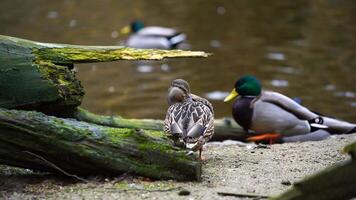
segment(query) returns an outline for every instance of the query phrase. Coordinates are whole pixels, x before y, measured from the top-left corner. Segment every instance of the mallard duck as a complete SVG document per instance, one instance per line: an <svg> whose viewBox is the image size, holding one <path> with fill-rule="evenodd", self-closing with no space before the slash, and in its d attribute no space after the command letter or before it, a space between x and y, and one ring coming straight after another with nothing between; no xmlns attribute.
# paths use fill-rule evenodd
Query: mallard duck
<svg viewBox="0 0 356 200"><path fill-rule="evenodd" d="M322 133L335 134L344 134L354 132L356 132L356 125L346 122L321 115L313 112L284 95L273 91L262 91L260 82L254 76L244 76L237 80L234 88L228 96L223 100L226 102L235 99L232 108L232 114L235 121L247 131L251 130L260 135L250 137L246 140L258 142L267 140L271 143L283 138L287 141L305 140L299 135L306 135L310 137L320 135L326 135Z"/></svg>
<svg viewBox="0 0 356 200"><path fill-rule="evenodd" d="M121 34L125 34L132 33L127 40L126 43L127 46L135 48L148 48L169 49L173 49L175 48L186 39L186 35L182 33L178 32L174 29L170 28L155 26L151 26L145 27L142 21L133 21L130 25L125 27L121 29Z"/></svg>
<svg viewBox="0 0 356 200"><path fill-rule="evenodd" d="M164 130L185 145L189 149L195 151L199 150L199 159L202 160L202 148L205 143L210 140L214 132L214 114L213 107L209 101L196 95L191 94L188 82L182 79L175 79L169 88L167 98L169 106L164 123Z"/></svg>

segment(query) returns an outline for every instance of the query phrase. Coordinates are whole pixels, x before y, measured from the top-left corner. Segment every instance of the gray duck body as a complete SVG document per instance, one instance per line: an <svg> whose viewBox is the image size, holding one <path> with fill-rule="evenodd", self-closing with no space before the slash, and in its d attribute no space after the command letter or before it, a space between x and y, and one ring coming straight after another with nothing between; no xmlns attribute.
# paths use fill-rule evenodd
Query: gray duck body
<svg viewBox="0 0 356 200"><path fill-rule="evenodd" d="M126 42L126 45L130 47L137 48L146 48L171 49L176 48L178 44L179 44L185 41L186 37L186 35L182 33L177 32L175 29L170 28L153 26L148 26L150 27L145 27L141 29L135 33L130 36Z"/></svg>
<svg viewBox="0 0 356 200"><path fill-rule="evenodd" d="M251 97L249 96L241 96L236 99L233 105L233 116L237 123L241 125L246 130L252 130L257 133L277 133L285 137L307 134L312 132L310 124L308 120L311 120L319 117L319 115L309 110L303 106L297 103L288 97L276 92L267 91L263 91L260 96ZM335 134L347 133L355 129L355 124L353 124L328 117L322 116L324 125L329 126L325 131Z"/></svg>

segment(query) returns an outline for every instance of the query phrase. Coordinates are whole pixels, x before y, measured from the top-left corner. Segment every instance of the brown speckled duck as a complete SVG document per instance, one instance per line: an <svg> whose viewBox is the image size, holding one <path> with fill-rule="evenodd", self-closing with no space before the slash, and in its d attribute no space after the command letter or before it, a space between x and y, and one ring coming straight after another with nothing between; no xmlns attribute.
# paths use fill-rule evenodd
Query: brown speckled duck
<svg viewBox="0 0 356 200"><path fill-rule="evenodd" d="M201 154L203 145L210 140L214 132L214 114L212 105L209 101L196 95L190 93L190 87L187 81L181 79L177 79L172 82L168 92L168 102L169 106L164 123L164 130L180 141L189 149L195 151L199 150L199 159L202 160Z"/></svg>

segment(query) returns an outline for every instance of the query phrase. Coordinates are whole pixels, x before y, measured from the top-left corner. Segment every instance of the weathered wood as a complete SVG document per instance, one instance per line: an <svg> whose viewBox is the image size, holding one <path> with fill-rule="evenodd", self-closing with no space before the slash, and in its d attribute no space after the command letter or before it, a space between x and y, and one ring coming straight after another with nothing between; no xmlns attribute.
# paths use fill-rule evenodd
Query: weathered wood
<svg viewBox="0 0 356 200"><path fill-rule="evenodd" d="M312 200L316 199L321 200L332 200L336 199L341 200L346 200L356 196L356 163L355 156L351 160L341 163L335 165L327 168L293 185L290 189L278 196L271 199L276 200ZM344 150L352 155L354 155L356 148L356 142L344 148Z"/></svg>
<svg viewBox="0 0 356 200"><path fill-rule="evenodd" d="M90 112L82 108L77 108L74 112L73 117L80 121L84 121L90 123L111 127L126 128L140 128L149 130L153 130L162 131L163 129L163 120L143 119L128 119L118 116L108 116L98 115ZM222 119L216 119L214 123L215 132L212 140L219 141L228 139L237 140L242 140L249 136L233 119L229 118Z"/></svg>
<svg viewBox="0 0 356 200"><path fill-rule="evenodd" d="M45 112L59 115L62 111L71 112L71 109L81 104L84 93L82 86L75 76L75 72L71 70L74 63L95 62L103 62L119 60L139 60L144 59L157 60L165 58L184 57L208 57L206 52L174 50L161 50L145 49L145 50L129 48L120 46L87 46L60 44L43 43L6 36L0 35L0 107L10 108L39 110Z"/></svg>
<svg viewBox="0 0 356 200"><path fill-rule="evenodd" d="M343 150L343 152L350 154L353 159L356 160L356 142L355 142L351 144L346 146Z"/></svg>
<svg viewBox="0 0 356 200"><path fill-rule="evenodd" d="M125 172L158 179L199 180L201 175L201 163L196 161L194 157L186 156L187 151L174 147L171 140L167 138L162 131L157 131L128 128L113 128L82 122L72 119L64 119L50 116L34 111L25 111L9 110L0 108L0 163L31 169L62 173L48 163L52 163L59 168L69 174L82 175L118 175Z"/></svg>

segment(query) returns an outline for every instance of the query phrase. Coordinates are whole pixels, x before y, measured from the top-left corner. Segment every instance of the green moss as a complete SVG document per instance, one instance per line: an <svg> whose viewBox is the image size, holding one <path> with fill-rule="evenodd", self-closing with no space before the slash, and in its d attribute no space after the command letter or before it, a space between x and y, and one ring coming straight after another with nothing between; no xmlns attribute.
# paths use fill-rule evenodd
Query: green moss
<svg viewBox="0 0 356 200"><path fill-rule="evenodd" d="M344 147L343 151L346 153L348 153L353 157L351 158L356 159L356 142L353 143L348 145Z"/></svg>
<svg viewBox="0 0 356 200"><path fill-rule="evenodd" d="M75 72L71 71L68 67L56 65L51 62L41 60L37 58L36 63L38 66L38 70L42 75L47 80L55 87L56 87L61 98L62 98L63 104L70 105L80 105L84 95L84 91L79 80L77 80L75 76Z"/></svg>
<svg viewBox="0 0 356 200"><path fill-rule="evenodd" d="M166 58L181 57L208 57L207 53L203 52L172 50L136 49L118 46L87 46L60 44L43 43L6 36L0 36L0 75L0 106L7 108L16 108L18 107L30 109L37 108L37 110L45 111L50 108L56 111L62 110L63 106L71 109L80 104L84 95L84 91L80 83L76 78L74 73L70 69L74 63L103 62L118 60L131 60L152 59L154 60ZM134 127L138 122L115 118L113 124L122 124L127 127ZM160 125L154 126L144 123L142 124L159 131ZM107 118L102 120L106 123Z"/></svg>
<svg viewBox="0 0 356 200"><path fill-rule="evenodd" d="M55 63L65 63L63 64L72 63L95 62L105 62L119 60L140 60L144 59L149 60L160 60L164 58L185 57L206 57L210 55L204 52L194 51L170 50L144 49L136 49L116 46L116 47L85 46L73 46L67 45L60 48L42 48L34 49L35 56L36 54L40 60L49 60Z"/></svg>

